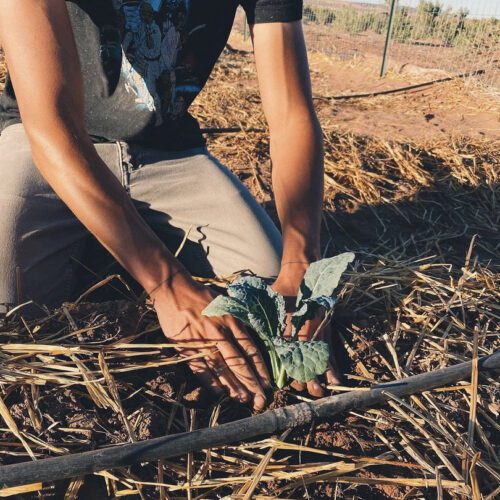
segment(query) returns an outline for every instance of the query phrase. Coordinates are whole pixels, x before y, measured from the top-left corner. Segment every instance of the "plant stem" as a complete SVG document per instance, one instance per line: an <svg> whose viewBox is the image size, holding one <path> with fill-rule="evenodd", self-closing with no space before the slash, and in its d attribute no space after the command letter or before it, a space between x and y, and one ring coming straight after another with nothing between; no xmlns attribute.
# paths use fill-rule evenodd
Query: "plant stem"
<svg viewBox="0 0 500 500"><path fill-rule="evenodd" d="M279 373L277 375L276 380L276 384L279 389L281 389L285 386L286 380L287 379L286 372L283 366L282 365L279 369Z"/></svg>
<svg viewBox="0 0 500 500"><path fill-rule="evenodd" d="M280 365L278 357L275 352L271 352L270 351L269 356L271 360L271 369L273 373L273 376L274 382L277 386L278 384L278 379L280 372Z"/></svg>
<svg viewBox="0 0 500 500"><path fill-rule="evenodd" d="M279 389L283 388L285 384L286 380L286 374L279 358L276 352L273 344L268 344L270 361L274 382Z"/></svg>

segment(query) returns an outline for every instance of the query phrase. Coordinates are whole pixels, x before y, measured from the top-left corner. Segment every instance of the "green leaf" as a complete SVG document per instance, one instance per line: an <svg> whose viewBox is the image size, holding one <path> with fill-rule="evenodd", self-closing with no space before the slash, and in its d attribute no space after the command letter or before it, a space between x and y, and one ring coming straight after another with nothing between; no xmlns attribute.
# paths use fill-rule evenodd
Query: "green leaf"
<svg viewBox="0 0 500 500"><path fill-rule="evenodd" d="M335 303L334 291L337 287L343 273L346 269L349 263L353 262L355 255L352 253L344 253L334 257L320 260L310 265L305 274L298 293L296 304L296 311L292 316L291 320L292 328L292 337L296 337L298 333L304 325L306 321L313 318L321 306L327 310L331 310Z"/></svg>
<svg viewBox="0 0 500 500"><path fill-rule="evenodd" d="M279 294L273 291L271 287L266 284L264 280L254 277L243 277L231 284L228 288L228 293L230 297L235 299L246 306L248 310L254 317L254 322L259 325L261 332L256 332L260 335L266 335L270 337L281 336L286 328L286 314L284 298ZM262 329L265 328L265 333Z"/></svg>
<svg viewBox="0 0 500 500"><path fill-rule="evenodd" d="M248 310L244 304L234 298L218 295L201 313L206 316L221 316L229 314L247 324L248 324Z"/></svg>
<svg viewBox="0 0 500 500"><path fill-rule="evenodd" d="M261 318L258 314L248 313L248 325L257 333L260 338L268 347L271 342L271 338L268 334L268 324L266 318Z"/></svg>
<svg viewBox="0 0 500 500"><path fill-rule="evenodd" d="M310 341L306 342L296 341L287 341L283 339L273 339L276 351L283 366L286 372L289 377L300 382L305 383L326 372L329 361L329 347L327 343L322 341Z"/></svg>
<svg viewBox="0 0 500 500"><path fill-rule="evenodd" d="M320 260L311 264L306 272L297 297L297 308L300 309L304 301L311 301L318 302L324 306L329 304L326 298L332 297L334 291L337 287L341 277L347 268L348 264L352 262L355 257L354 253L350 252L338 255L334 257Z"/></svg>
<svg viewBox="0 0 500 500"><path fill-rule="evenodd" d="M313 319L319 309L319 304L312 302L307 301L302 304L301 308L294 312L291 317L292 330L291 334L293 338L297 338L296 337L302 328L305 324L307 320Z"/></svg>
<svg viewBox="0 0 500 500"><path fill-rule="evenodd" d="M247 302L248 297L253 295L255 292L255 290L266 290L268 285L262 278L250 276L248 277L240 277L228 286L228 295L233 297L242 302Z"/></svg>
<svg viewBox="0 0 500 500"><path fill-rule="evenodd" d="M335 297L331 296L319 296L314 299L314 301L316 303L320 306L321 306L328 311L329 310L331 310L334 306L336 302L336 301ZM309 300L313 300L313 299L309 299Z"/></svg>

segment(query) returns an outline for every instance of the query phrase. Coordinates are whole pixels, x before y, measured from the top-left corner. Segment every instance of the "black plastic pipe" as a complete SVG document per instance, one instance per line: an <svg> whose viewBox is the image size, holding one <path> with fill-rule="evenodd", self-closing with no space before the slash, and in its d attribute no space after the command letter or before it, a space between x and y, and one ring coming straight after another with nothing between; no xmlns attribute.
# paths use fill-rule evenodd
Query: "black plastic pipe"
<svg viewBox="0 0 500 500"><path fill-rule="evenodd" d="M314 419L327 418L342 412L370 407L382 403L390 398L390 394L401 397L455 383L471 376L473 362L469 361L434 371L417 375L393 382L376 385L368 391L354 391L321 399L310 403L300 403L221 425L149 440L64 456L4 466L0 467L0 486L9 487L41 482L49 482L67 478L83 476L99 471L170 458L201 450L238 442L243 440L271 434L290 428L309 423ZM500 350L493 354L478 360L478 369L482 372L500 369Z"/></svg>

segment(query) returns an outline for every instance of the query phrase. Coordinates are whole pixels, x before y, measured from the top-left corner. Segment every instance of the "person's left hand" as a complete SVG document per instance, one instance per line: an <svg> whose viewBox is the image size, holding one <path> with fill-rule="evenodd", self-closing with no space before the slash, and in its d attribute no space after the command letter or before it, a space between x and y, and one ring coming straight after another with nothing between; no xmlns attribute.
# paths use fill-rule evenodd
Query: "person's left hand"
<svg viewBox="0 0 500 500"><path fill-rule="evenodd" d="M289 336L291 332L291 327L290 318L295 309L296 298L301 281L309 264L301 264L297 263L283 268L278 277L272 286L273 290L284 296L287 310L287 328L285 332L285 336ZM318 340L322 340L328 343L330 351L330 361L329 366L324 376L326 383L333 385L340 385L340 377L337 370L332 348L331 338L332 334L330 323L328 322L321 326L325 316L325 311L321 308L317 315L312 319L307 321L299 333L298 340L305 341L312 339ZM304 384L295 380L290 384L293 388L299 391L303 391L307 388L308 393L314 397L323 397L325 392L320 380L316 378ZM315 335L320 325L322 329Z"/></svg>

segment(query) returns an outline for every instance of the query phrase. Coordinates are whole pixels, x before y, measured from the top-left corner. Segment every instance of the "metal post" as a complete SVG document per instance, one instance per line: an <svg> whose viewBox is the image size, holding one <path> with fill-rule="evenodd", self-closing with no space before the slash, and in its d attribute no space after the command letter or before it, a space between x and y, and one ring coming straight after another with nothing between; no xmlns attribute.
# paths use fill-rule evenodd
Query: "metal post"
<svg viewBox="0 0 500 500"><path fill-rule="evenodd" d="M396 9L397 0L389 0L391 1L389 14L388 25L384 47L380 77L385 76L387 69L387 65L389 53L390 43L392 38L392 34L394 21L394 16Z"/></svg>

